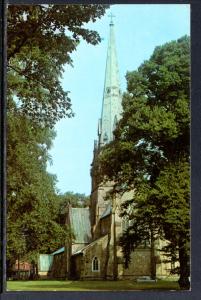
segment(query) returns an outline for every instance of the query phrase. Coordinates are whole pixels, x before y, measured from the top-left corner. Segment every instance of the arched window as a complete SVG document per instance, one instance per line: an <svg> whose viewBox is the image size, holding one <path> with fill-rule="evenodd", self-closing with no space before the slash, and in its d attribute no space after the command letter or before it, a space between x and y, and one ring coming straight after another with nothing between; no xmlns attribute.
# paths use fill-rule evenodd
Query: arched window
<svg viewBox="0 0 201 300"><path fill-rule="evenodd" d="M92 271L94 272L98 272L100 268L100 266L99 259L96 257L94 257L92 261Z"/></svg>

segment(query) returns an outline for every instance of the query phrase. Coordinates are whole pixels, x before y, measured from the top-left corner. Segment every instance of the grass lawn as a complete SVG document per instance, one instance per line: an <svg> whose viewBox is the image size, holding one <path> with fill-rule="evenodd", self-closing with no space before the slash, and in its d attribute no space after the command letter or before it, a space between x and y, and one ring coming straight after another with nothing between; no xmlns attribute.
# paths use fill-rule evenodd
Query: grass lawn
<svg viewBox="0 0 201 300"><path fill-rule="evenodd" d="M78 281L62 280L58 281L54 280L38 280L34 281L7 281L7 290L10 291L98 291L104 291L111 290L115 291L136 290L179 290L179 286L177 282L169 281L164 281L160 280L155 283L137 283L131 280L123 281Z"/></svg>

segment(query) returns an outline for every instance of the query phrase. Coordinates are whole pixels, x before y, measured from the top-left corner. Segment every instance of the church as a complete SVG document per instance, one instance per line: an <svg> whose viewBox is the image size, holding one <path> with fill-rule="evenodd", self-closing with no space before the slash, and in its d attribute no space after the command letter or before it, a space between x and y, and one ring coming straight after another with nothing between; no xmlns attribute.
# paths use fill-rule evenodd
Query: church
<svg viewBox="0 0 201 300"><path fill-rule="evenodd" d="M127 270L124 266L123 254L118 242L120 236L128 225L125 219L120 217L120 207L122 202L133 197L133 192L125 193L122 197L117 192L110 201L106 196L112 187L112 183L99 184L97 179L93 171L93 164L96 157L101 150L101 147L113 140L113 132L118 121L121 117L122 109L122 96L120 86L118 65L115 41L114 23L112 17L109 26L109 35L105 75L101 117L98 122L97 139L94 143L94 157L91 170L92 184L90 207L86 208L73 208L69 206L66 219L66 223L72 230L73 236L64 247L53 253L54 258L51 273L52 277L65 277L66 272L68 279L87 280L100 280L137 279L150 278L153 273L153 267L156 278L166 278L170 276L171 264L164 261L163 253L160 250L163 242L159 241L155 244L154 253L149 243L145 243L133 252L131 256L131 261Z"/></svg>

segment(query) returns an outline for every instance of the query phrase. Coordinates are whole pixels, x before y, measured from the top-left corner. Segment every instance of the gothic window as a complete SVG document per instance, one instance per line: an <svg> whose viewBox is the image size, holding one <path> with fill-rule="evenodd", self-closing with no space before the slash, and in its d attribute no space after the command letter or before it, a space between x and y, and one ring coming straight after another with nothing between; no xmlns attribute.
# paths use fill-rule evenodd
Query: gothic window
<svg viewBox="0 0 201 300"><path fill-rule="evenodd" d="M100 263L98 258L96 257L94 257L92 261L92 271L94 272L98 272L100 268Z"/></svg>

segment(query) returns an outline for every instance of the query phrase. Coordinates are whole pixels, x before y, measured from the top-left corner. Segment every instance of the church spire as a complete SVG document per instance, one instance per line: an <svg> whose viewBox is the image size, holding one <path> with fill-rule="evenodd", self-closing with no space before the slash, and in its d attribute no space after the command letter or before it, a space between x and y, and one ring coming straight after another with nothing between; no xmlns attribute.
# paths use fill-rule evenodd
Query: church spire
<svg viewBox="0 0 201 300"><path fill-rule="evenodd" d="M103 95L102 110L101 119L99 125L99 145L101 146L112 141L113 139L113 131L117 122L120 118L121 110L122 112L121 101L121 94L120 89L119 74L117 58L115 40L113 16L114 15L110 14L111 19L110 22L110 29L108 46L107 55L105 75L105 79Z"/></svg>

